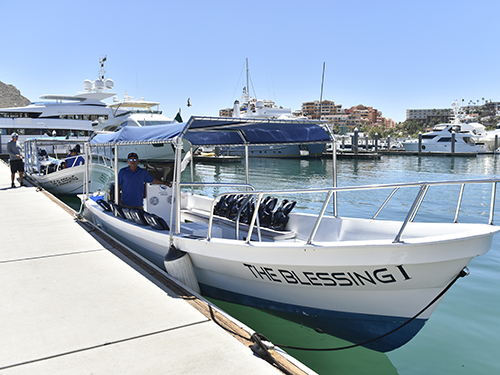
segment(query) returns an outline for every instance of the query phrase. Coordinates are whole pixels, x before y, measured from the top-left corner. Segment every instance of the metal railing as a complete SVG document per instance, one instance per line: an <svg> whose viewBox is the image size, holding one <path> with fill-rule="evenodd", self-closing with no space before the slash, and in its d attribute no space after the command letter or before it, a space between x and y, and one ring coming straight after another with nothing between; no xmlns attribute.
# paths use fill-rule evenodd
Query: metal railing
<svg viewBox="0 0 500 375"><path fill-rule="evenodd" d="M217 195L212 202L207 235L207 240L211 240L211 233L213 222L214 210L216 202L223 196L232 195L249 195L248 202L252 197L254 199L255 209L251 220L249 224L248 234L245 240L248 244L255 226L259 232L259 241L261 241L259 219L258 221L259 209L258 208L264 195L272 195L283 194L287 195L298 194L310 194L325 193L326 196L307 241L307 245L312 243L324 216L332 196L340 192L392 189L389 195L382 204L370 220L375 220L388 203L399 189L404 188L416 187L419 188L417 194L412 203L400 228L393 241L395 243L402 242L401 238L408 223L413 222L421 206L428 191L431 186L460 185L460 190L455 211L453 223L457 223L463 198L464 191L466 185L477 184L492 184L488 224L493 226L494 211L497 183L500 182L500 178L489 178L490 179L455 180L428 182L414 182L390 184L382 184L362 186L289 190L264 190L256 191L250 184L222 184L200 183L181 183L181 186L234 186L250 188L252 191L227 192ZM239 225L239 219L241 209L238 213L237 228ZM336 207L334 207L334 215L336 212Z"/></svg>

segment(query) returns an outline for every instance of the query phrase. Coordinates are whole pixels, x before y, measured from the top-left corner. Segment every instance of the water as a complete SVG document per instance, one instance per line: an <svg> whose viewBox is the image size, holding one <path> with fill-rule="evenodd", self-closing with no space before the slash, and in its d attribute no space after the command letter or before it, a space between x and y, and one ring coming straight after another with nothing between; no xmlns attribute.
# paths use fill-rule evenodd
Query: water
<svg viewBox="0 0 500 375"><path fill-rule="evenodd" d="M474 259L469 265L470 275L458 281L446 295L427 323L415 338L401 348L385 354L362 348L325 352L287 350L290 354L320 374L489 374L500 373L500 360L498 356L500 327L500 234L493 239L492 249L485 255ZM378 160L338 160L338 185L342 186L421 181L450 180L490 177L500 173L500 160L491 154L475 158L449 157L385 156ZM250 182L258 189L281 188L285 189L332 186L332 160L313 160L251 159ZM213 300L217 305L253 329L263 334L275 343L295 346L333 348L345 346L349 343L333 337L316 333L312 330L276 317L260 310ZM427 221L429 216L437 217L443 220L452 221L455 213L455 204L459 191L459 185L451 188L436 187L430 189L416 221ZM349 194L339 196L339 214L345 216L371 217L390 192L382 193ZM487 222L491 189L490 185L475 185L466 188L460 219L477 218L477 222ZM218 181L243 181L244 169L242 164L209 165L200 163L196 165L195 181ZM406 208L411 204L403 199L418 192L414 188L410 193L395 193L395 203L385 208L380 218L402 219L406 215L401 208ZM296 197L299 201L295 210L310 212L321 206L324 195ZM189 178L189 168L183 173L183 181ZM500 224L500 204L495 208L499 216L496 222ZM221 193L220 189L213 189L213 194Z"/></svg>

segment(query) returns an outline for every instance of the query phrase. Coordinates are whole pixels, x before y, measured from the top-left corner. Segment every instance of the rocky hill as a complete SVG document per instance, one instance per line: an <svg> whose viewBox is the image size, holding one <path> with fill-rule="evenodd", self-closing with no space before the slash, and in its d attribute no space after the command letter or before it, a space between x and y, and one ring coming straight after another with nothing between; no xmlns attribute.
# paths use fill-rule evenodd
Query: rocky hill
<svg viewBox="0 0 500 375"><path fill-rule="evenodd" d="M25 106L29 104L30 100L25 97L21 95L20 91L14 86L9 84L6 84L0 81L0 108L11 107L16 107Z"/></svg>

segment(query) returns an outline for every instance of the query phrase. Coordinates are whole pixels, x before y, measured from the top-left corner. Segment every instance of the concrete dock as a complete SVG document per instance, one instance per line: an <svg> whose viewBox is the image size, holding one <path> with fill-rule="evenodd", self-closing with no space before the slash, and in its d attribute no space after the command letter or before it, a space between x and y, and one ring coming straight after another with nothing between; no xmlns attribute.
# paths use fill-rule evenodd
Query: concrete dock
<svg viewBox="0 0 500 375"><path fill-rule="evenodd" d="M253 374L283 374L279 366L291 374L313 374L315 373L277 348L270 351L275 365L257 356L250 350L252 330L230 317L201 297L177 284L163 271L104 234L98 229L83 219L75 217L74 211L47 193L29 185L24 187L11 188L10 168L0 160L0 237L0 374Z"/></svg>

